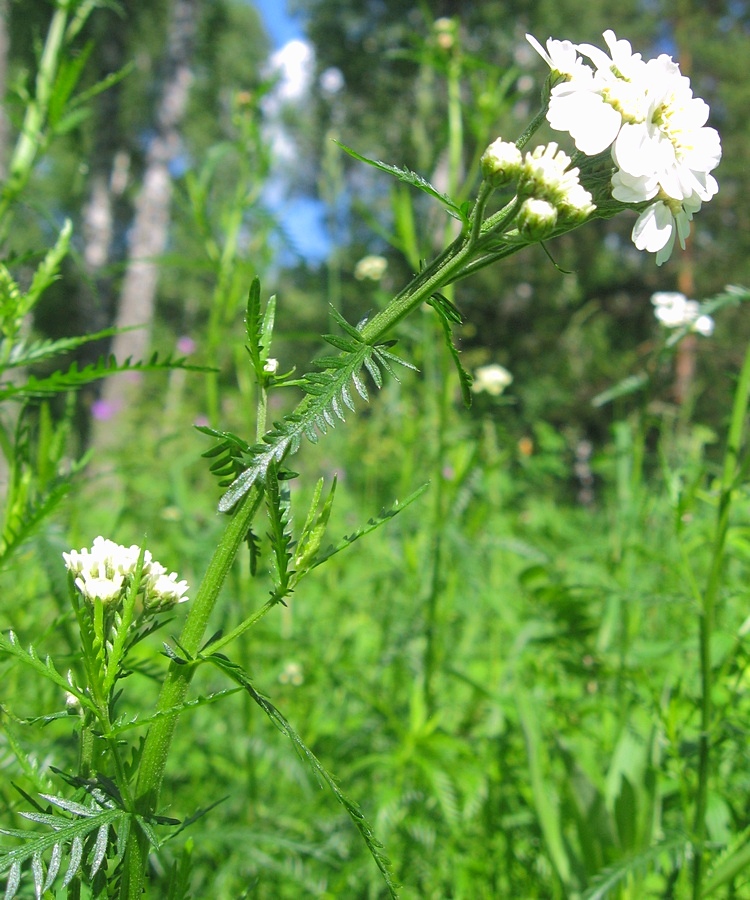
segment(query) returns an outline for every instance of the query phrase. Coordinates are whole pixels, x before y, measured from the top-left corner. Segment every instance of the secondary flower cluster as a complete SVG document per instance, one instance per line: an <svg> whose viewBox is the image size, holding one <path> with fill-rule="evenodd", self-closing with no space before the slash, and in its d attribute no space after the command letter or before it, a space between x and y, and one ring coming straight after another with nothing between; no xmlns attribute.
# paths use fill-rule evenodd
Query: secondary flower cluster
<svg viewBox="0 0 750 900"><path fill-rule="evenodd" d="M518 195L522 202L517 219L520 232L535 240L541 240L553 230L559 218L571 223L581 222L591 214L595 208L590 194L580 185L578 168L571 168L571 158L553 142L536 148L523 156L515 144L498 139L487 148L481 159L482 177L495 188L516 181Z"/></svg>
<svg viewBox="0 0 750 900"><path fill-rule="evenodd" d="M610 55L593 45L548 39L545 49L531 34L526 38L548 64L555 82L551 89L547 119L553 129L568 132L580 152L592 157L609 149L617 169L612 178L612 196L621 202L637 204L652 201L640 214L631 236L637 248L656 253L657 265L669 259L677 236L683 249L693 214L719 190L712 172L721 159L720 139L716 130L705 125L710 110L704 101L693 96L689 79L681 74L678 66L666 53L647 61L610 30L603 33Z"/></svg>
<svg viewBox="0 0 750 900"><path fill-rule="evenodd" d="M137 545L125 547L100 536L94 539L93 547L62 554L66 567L73 575L75 586L84 599L93 604L98 601L105 604L117 604L123 600L132 579L135 575L141 550ZM146 550L144 554L142 571L138 591L144 611L152 613L165 610L188 599L185 594L188 589L187 581L177 581L177 573L167 574L167 570Z"/></svg>
<svg viewBox="0 0 750 900"><path fill-rule="evenodd" d="M651 300L656 318L666 327L671 328L690 326L690 330L707 337L713 333L715 324L712 316L700 313L700 304L694 300L690 300L680 292L657 292L652 295Z"/></svg>

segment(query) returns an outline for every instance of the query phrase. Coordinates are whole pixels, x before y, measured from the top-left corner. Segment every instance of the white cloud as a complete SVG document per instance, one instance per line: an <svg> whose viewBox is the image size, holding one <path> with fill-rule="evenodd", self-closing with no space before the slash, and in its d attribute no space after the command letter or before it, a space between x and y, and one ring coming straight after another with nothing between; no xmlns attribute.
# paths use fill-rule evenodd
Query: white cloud
<svg viewBox="0 0 750 900"><path fill-rule="evenodd" d="M312 81L315 59L314 49L308 42L295 38L273 53L269 61L269 68L279 79L272 93L278 103L287 103L301 100L306 94Z"/></svg>

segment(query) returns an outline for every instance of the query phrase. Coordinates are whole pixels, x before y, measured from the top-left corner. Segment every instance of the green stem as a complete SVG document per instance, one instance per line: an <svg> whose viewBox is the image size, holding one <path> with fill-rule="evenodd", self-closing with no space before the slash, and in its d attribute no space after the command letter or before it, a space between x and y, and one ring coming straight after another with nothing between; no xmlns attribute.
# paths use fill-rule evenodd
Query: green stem
<svg viewBox="0 0 750 900"><path fill-rule="evenodd" d="M9 165L7 182L0 197L0 241L4 241L8 233L9 221L8 213L11 205L25 186L32 171L35 159L43 142L43 133L47 120L48 111L65 36L68 14L69 2L62 0L57 5L47 35L36 78L35 95L27 107L22 127Z"/></svg>
<svg viewBox="0 0 750 900"><path fill-rule="evenodd" d="M748 347L736 390L723 468L711 565L703 601L699 631L701 678L701 731L699 747L698 782L694 826L695 853L693 867L692 900L701 898L705 866L704 851L705 847L708 788L711 774L711 752L713 721L713 676L711 660L711 644L715 622L716 606L722 582L724 555L731 505L736 484L739 456L750 396L750 349Z"/></svg>
<svg viewBox="0 0 750 900"><path fill-rule="evenodd" d="M271 599L265 603L261 609L245 619L236 627L216 641L212 642L210 646L210 650L212 654L219 651L223 647L232 642L250 628L252 627L272 609L279 605L277 600Z"/></svg>
<svg viewBox="0 0 750 900"><path fill-rule="evenodd" d="M529 125L515 143L518 148L523 149L532 137L545 121L549 105L549 91L546 84L545 89L546 98L542 104L542 106Z"/></svg>
<svg viewBox="0 0 750 900"><path fill-rule="evenodd" d="M492 189L489 185L483 183L472 214L462 234L438 256L383 310L361 329L362 339L369 344L376 344L397 324L428 299L434 292L460 278L484 240L488 237L482 217ZM499 213L492 217L495 231L506 224L512 211L512 203L502 211L503 217L498 219Z"/></svg>
<svg viewBox="0 0 750 900"><path fill-rule="evenodd" d="M149 816L156 811L170 748L179 715L179 710L184 701L195 669L195 665L179 665L173 662L170 666L157 705L157 714L171 712L158 719L149 729L142 753L136 790L136 810L140 815ZM261 502L262 492L255 486L239 503L212 558L191 608L179 639L179 646L189 657L194 658L200 649L208 622L221 589ZM148 841L142 830L133 827L126 852L120 895L121 900L140 900L143 891L148 853Z"/></svg>

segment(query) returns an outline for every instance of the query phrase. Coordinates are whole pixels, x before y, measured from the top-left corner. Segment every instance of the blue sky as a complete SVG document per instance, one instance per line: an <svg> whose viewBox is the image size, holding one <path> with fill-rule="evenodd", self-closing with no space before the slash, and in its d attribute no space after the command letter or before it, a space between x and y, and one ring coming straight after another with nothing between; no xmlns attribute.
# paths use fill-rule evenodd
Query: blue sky
<svg viewBox="0 0 750 900"><path fill-rule="evenodd" d="M282 201L269 199L274 210L281 220L284 228L295 250L309 262L314 264L322 262L330 255L331 245L325 226L325 205L315 198L303 196L295 196ZM301 17L289 15L286 0L253 0L260 13L274 49L277 50L294 40L304 39L304 34Z"/></svg>
<svg viewBox="0 0 750 900"><path fill-rule="evenodd" d="M261 14L265 25L273 44L274 48L279 48L289 41L303 36L303 30L301 26L299 17L293 17L288 13L286 0L254 0L254 4Z"/></svg>

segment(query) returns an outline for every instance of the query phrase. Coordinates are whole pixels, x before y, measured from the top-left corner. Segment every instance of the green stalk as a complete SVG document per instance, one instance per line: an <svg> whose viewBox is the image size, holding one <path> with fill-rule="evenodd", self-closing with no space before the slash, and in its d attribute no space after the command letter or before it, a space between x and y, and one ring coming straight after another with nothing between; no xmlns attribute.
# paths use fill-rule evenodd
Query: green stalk
<svg viewBox="0 0 750 900"><path fill-rule="evenodd" d="M429 714L433 713L435 706L434 678L439 655L438 636L439 608L443 585L443 553L445 501L445 477L442 471L445 452L449 397L446 360L447 352L442 341L436 342L432 331L432 359L438 374L437 390L433 392L436 402L436 423L434 467L435 484L429 581L425 612L425 647L423 659L424 701ZM462 175L464 138L461 93L461 63L459 55L453 55L448 70L448 192L450 196L457 196ZM473 253L482 231L485 207L494 189L486 182L482 182L472 214L471 223L465 246ZM446 222L445 239L450 237L453 221ZM453 289L446 284L448 299L453 300Z"/></svg>
<svg viewBox="0 0 750 900"><path fill-rule="evenodd" d="M463 277L477 250L488 237L482 222L482 215L493 188L484 181L472 214L461 235L440 254L396 296L386 308L373 317L361 330L362 338L366 343L374 344L381 340L397 324L409 315L434 293L443 287ZM505 209L503 218L495 223L495 231L507 225L510 218ZM514 206L512 215L518 210Z"/></svg>
<svg viewBox="0 0 750 900"><path fill-rule="evenodd" d="M184 702L195 669L195 665L179 665L172 662L160 694L156 711L163 714L150 728L144 745L136 788L136 811L147 818L156 811L170 748L179 715L179 710ZM255 486L240 501L212 558L189 613L178 642L186 656L195 657L203 642L206 628L220 591L261 502L262 492ZM121 900L140 900L143 891L149 847L145 834L135 826L131 831L125 858L120 894Z"/></svg>
<svg viewBox="0 0 750 900"><path fill-rule="evenodd" d="M694 826L695 853L693 867L692 898L697 900L701 897L705 865L704 857L708 787L711 775L711 760L713 717L713 677L710 651L715 622L716 605L722 583L724 555L730 513L737 477L739 456L750 397L750 346L746 353L735 394L732 415L724 459L711 564L704 597L699 627L699 639L701 674L701 731L699 747L698 782Z"/></svg>

